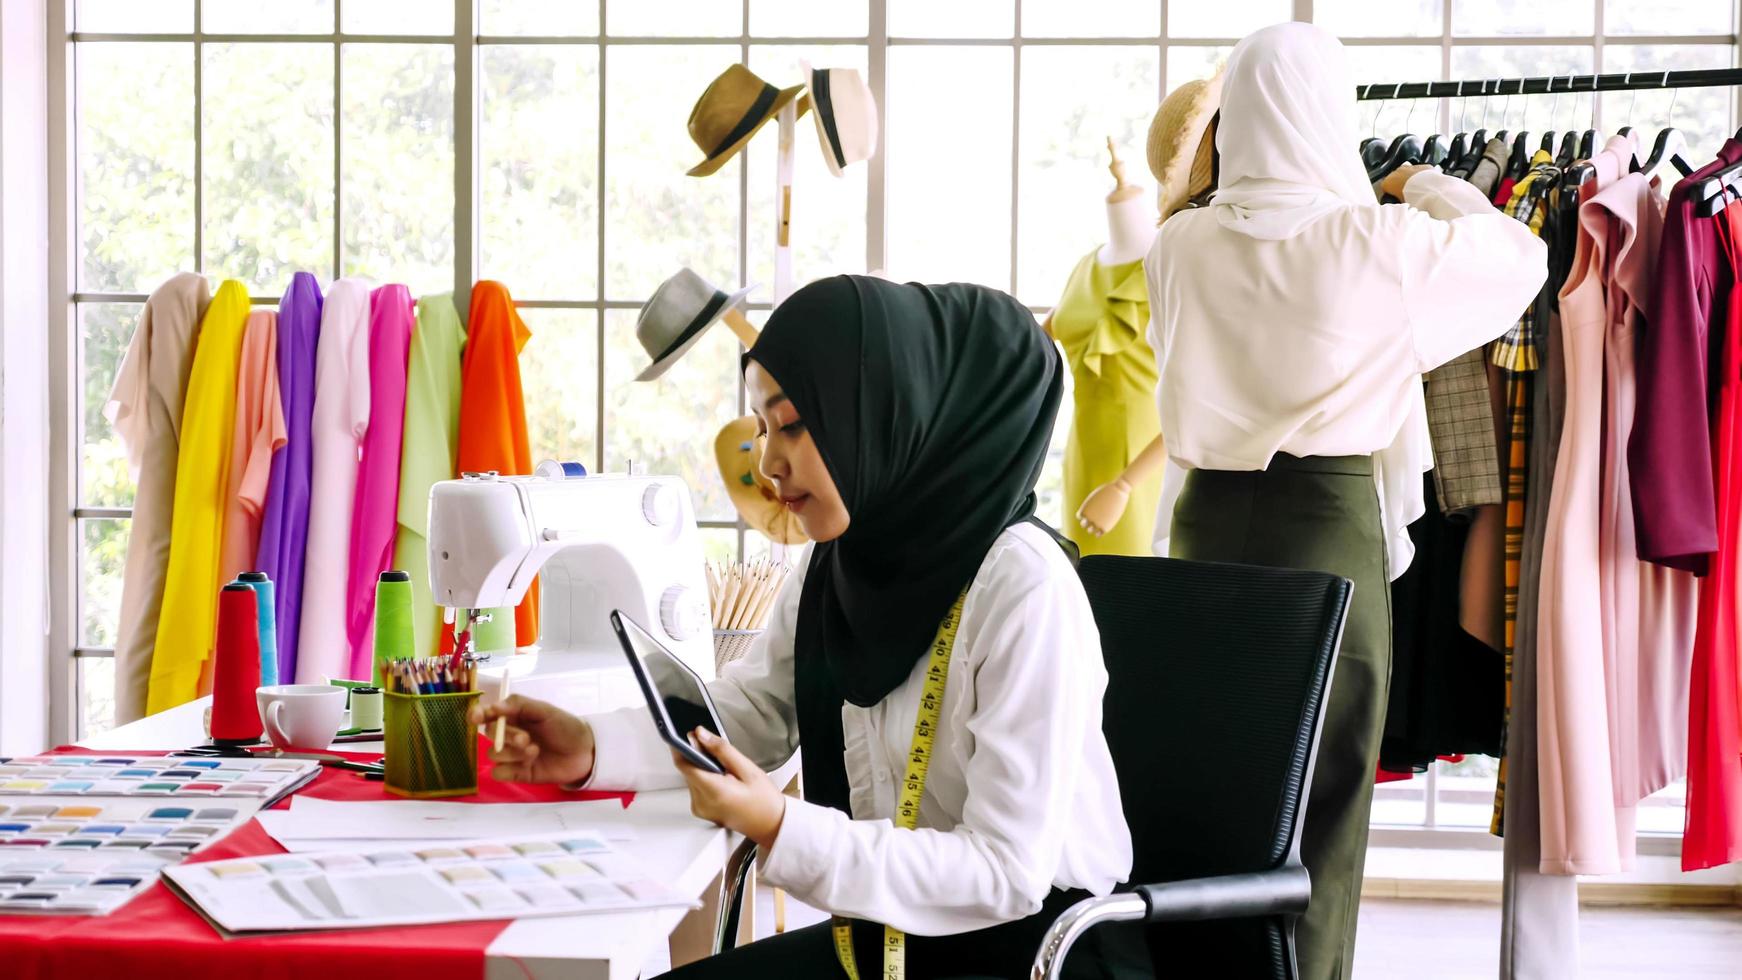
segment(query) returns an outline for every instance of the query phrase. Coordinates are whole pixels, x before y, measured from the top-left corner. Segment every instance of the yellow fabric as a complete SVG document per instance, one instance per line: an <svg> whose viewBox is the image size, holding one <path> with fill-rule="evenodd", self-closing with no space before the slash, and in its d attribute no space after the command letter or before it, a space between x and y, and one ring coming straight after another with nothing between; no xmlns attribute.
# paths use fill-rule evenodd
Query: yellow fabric
<svg viewBox="0 0 1742 980"><path fill-rule="evenodd" d="M211 302L202 321L182 415L169 559L147 698L147 713L156 713L196 698L202 666L212 654L220 562L239 358L250 305L249 295L240 281L224 281Z"/></svg>
<svg viewBox="0 0 1742 980"><path fill-rule="evenodd" d="M1149 317L1148 295L1141 260L1110 267L1099 265L1093 252L1081 259L1068 281L1052 319L1052 328L1074 376L1074 408L1064 459L1064 531L1086 554L1151 555L1152 536L1161 483L1161 471L1134 485L1122 519L1102 538L1091 537L1077 522L1075 514L1090 491L1117 478L1129 464L1161 431L1155 394L1157 375L1154 355L1145 338Z"/></svg>

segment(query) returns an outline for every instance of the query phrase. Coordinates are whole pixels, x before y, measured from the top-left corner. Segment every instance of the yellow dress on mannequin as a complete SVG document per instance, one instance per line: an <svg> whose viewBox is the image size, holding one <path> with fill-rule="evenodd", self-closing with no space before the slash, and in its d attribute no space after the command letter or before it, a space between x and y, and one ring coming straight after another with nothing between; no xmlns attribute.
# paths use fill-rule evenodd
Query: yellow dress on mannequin
<svg viewBox="0 0 1742 980"><path fill-rule="evenodd" d="M1132 485L1130 501L1118 523L1100 538L1086 533L1073 517L1090 491L1119 477L1133 458L1160 433L1156 399L1157 372L1154 355L1144 336L1150 318L1142 259L1112 266L1102 266L1091 251L1074 268L1051 319L1051 331L1062 347L1074 379L1073 415L1064 458L1064 532L1087 554L1151 555L1152 535L1161 482L1159 473Z"/></svg>

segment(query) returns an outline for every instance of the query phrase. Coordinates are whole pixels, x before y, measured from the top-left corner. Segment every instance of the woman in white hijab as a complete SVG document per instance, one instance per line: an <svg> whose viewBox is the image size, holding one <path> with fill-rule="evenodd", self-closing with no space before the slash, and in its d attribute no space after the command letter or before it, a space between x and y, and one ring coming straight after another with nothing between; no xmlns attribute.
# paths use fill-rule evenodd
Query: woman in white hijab
<svg viewBox="0 0 1742 980"><path fill-rule="evenodd" d="M1389 588L1412 558L1406 526L1424 512L1422 474L1432 467L1421 374L1501 335L1526 307L1546 278L1546 250L1525 225L1501 214L1469 184L1428 167L1405 167L1389 177L1383 190L1406 203L1381 207L1359 161L1355 89L1340 42L1311 24L1289 23L1260 30L1238 44L1226 68L1216 142L1220 160L1218 189L1207 207L1178 214L1163 226L1146 262L1152 307L1151 343L1158 357L1161 426L1171 459L1190 471L1172 518L1170 549L1174 557L1324 570L1349 578L1356 586L1328 703L1303 829L1302 854L1313 880L1312 902L1297 932L1301 976L1312 980L1350 976L1372 790L1390 674Z"/></svg>

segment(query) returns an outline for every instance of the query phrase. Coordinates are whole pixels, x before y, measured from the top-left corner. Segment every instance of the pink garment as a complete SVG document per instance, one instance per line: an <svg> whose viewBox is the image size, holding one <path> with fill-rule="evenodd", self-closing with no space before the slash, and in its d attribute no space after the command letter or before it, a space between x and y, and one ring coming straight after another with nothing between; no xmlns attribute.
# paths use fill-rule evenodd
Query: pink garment
<svg viewBox="0 0 1742 980"><path fill-rule="evenodd" d="M1570 273L1559 293L1566 375L1566 406L1545 531L1538 615L1538 737L1542 848L1540 869L1544 874L1608 874L1631 867L1633 860L1633 810L1615 807L1600 561L1603 442L1604 351L1607 316L1603 281L1607 236L1603 221L1588 223L1583 209ZM1632 143L1617 136L1592 161L1597 174L1586 195L1611 184L1623 170Z"/></svg>
<svg viewBox="0 0 1742 980"><path fill-rule="evenodd" d="M369 330L371 290L363 279L347 277L333 283L324 301L316 360L315 394L311 422L312 459L309 510L295 681L299 683L323 683L349 674L350 658L346 622L350 530L361 446L370 418Z"/></svg>
<svg viewBox="0 0 1742 980"><path fill-rule="evenodd" d="M276 314L267 310L249 313L239 357L231 451L226 494L227 506L224 519L219 583L228 583L241 573L254 569L273 452L286 444L288 435L281 404L276 357Z"/></svg>
<svg viewBox="0 0 1742 980"><path fill-rule="evenodd" d="M362 442L352 513L345 622L349 653L349 677L367 679L372 674L375 593L378 576L391 567L395 541L409 350L415 318L412 298L404 285L385 285L374 290L370 298L369 356L370 402L368 428Z"/></svg>
<svg viewBox="0 0 1742 980"><path fill-rule="evenodd" d="M1685 774L1689 681L1698 610L1698 582L1691 573L1639 560L1627 447L1637 408L1637 329L1643 316L1656 263L1666 201L1644 173L1626 173L1583 204L1580 218L1594 234L1607 229L1607 267L1601 272L1606 288L1607 320L1600 541L1605 663L1608 680L1611 749L1616 806L1630 808Z"/></svg>

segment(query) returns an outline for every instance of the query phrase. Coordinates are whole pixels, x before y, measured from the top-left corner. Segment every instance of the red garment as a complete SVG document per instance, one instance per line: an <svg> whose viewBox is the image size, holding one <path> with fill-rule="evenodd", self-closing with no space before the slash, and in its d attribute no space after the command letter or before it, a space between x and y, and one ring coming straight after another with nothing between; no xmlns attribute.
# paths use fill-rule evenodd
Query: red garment
<svg viewBox="0 0 1742 980"><path fill-rule="evenodd" d="M501 920L355 930L342 930L224 939L192 908L161 883L106 917L0 915L0 976L49 980L88 980L93 977L123 976L128 980L230 980L316 976L366 977L370 980L476 980L485 974L485 950L508 923ZM553 787L501 783L489 778L488 752L480 751L480 793L463 799L472 802L545 802L605 798L632 799L630 794L565 793ZM303 793L320 799L391 800L380 784L346 771L328 768ZM189 861L196 862L284 852L253 820ZM81 749L57 750L85 754Z"/></svg>
<svg viewBox="0 0 1742 980"><path fill-rule="evenodd" d="M1497 185L1493 199L1495 206L1504 208L1510 201L1512 194L1517 182L1517 178L1503 177Z"/></svg>
<svg viewBox="0 0 1742 980"><path fill-rule="evenodd" d="M502 475L531 475L534 466L529 446L518 357L531 335L518 314L506 286L496 281L479 281L472 290L462 372L462 390L456 464L459 472L495 471ZM539 583L535 578L516 612L516 645L527 646L536 643L539 635ZM451 650L451 637L444 631L444 650Z"/></svg>
<svg viewBox="0 0 1742 980"><path fill-rule="evenodd" d="M1388 770L1381 767L1376 772L1375 785L1408 780L1419 773L1411 771L1398 771ZM1455 764L1465 760L1463 754L1438 756L1439 760Z"/></svg>
<svg viewBox="0 0 1742 980"><path fill-rule="evenodd" d="M1682 849L1682 869L1694 870L1742 860L1742 732L1739 728L1738 680L1739 630L1738 588L1742 586L1742 403L1742 289L1733 273L1720 348L1714 351L1722 369L1713 445L1717 494L1717 548L1701 586L1690 690L1686 819ZM1742 203L1732 203L1718 218L1690 220L1712 222L1721 254L1732 273L1742 266Z"/></svg>

